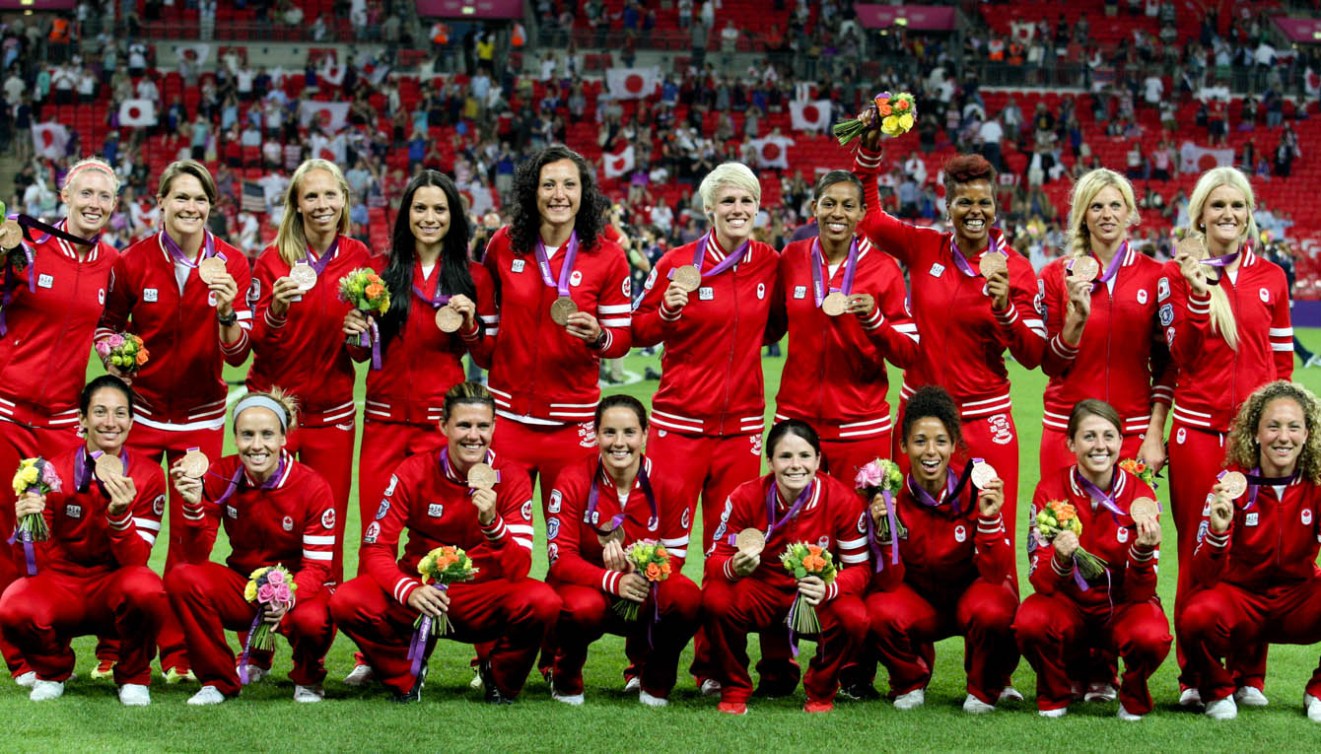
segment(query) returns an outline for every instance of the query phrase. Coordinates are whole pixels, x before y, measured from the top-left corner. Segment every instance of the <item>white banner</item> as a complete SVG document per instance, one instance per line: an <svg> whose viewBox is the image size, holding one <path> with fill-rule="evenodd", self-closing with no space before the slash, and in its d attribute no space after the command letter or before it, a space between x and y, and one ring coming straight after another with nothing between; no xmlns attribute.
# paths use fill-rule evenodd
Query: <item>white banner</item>
<svg viewBox="0 0 1321 754"><path fill-rule="evenodd" d="M787 156L788 148L795 143L793 139L781 136L769 136L764 138L753 140L749 142L754 148L757 156L759 167L785 169L789 167Z"/></svg>
<svg viewBox="0 0 1321 754"><path fill-rule="evenodd" d="M181 62L186 61L198 68L205 66L209 58L211 46L208 44L180 44L175 47L176 56Z"/></svg>

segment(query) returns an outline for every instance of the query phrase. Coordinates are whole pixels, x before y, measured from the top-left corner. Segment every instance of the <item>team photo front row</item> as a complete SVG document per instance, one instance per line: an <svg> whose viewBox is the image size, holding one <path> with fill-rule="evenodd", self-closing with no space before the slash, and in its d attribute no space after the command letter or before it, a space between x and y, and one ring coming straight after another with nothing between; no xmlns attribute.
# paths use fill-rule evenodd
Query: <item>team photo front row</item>
<svg viewBox="0 0 1321 754"><path fill-rule="evenodd" d="M15 476L16 558L23 573L0 597L0 630L21 664L15 676L34 702L58 699L74 669L73 637L93 633L114 660L111 672L125 706L148 705L152 658L184 657L200 688L189 705L221 704L270 672L275 635L291 646L295 702L324 700L325 657L340 629L361 652L346 684L381 683L397 702L418 701L438 639L475 645L477 678L489 703L512 703L536 667L560 703L584 704L583 671L591 645L606 632L625 637L628 686L645 706L664 707L677 682L681 652L694 641L691 675L724 713L745 714L754 689L746 644L750 632L762 636L761 691L789 694L799 685L798 639L817 643L803 679L807 712L829 712L838 696L877 700L876 669L883 665L895 709L922 707L938 640L964 636L967 714L993 713L999 700L1022 698L1011 682L1021 655L1036 673L1038 714L1060 718L1075 700L1118 701L1118 718L1135 722L1154 709L1148 681L1176 642L1156 589L1162 526L1149 469L1121 459L1123 420L1111 405L1089 398L1072 407L1064 436L1074 464L1043 476L1031 498L1028 540L1030 595L1021 602L1003 480L984 458L970 457L957 404L942 387L922 387L906 399L895 462L878 457L849 481L824 473L819 432L799 419L777 421L763 442L771 473L742 481L722 503L698 584L683 574L696 504L675 475L645 453L650 417L637 398L608 394L594 411L596 454L561 470L546 499L544 526L549 569L543 581L531 577L535 507L529 474L491 449L497 422L495 398L480 383L460 382L444 393L440 449L411 456L390 475L376 509L363 517L358 576L334 587L330 566L341 550L330 484L287 450L299 412L281 390L247 393L231 409L235 455L212 459L195 450L174 461L167 472L181 499L181 561L160 577L147 565L165 513L166 475L159 464L128 450L136 397L124 380L106 374L83 388L77 416L86 442L59 457L23 460ZM1244 401L1227 440L1225 469L1208 479L1195 550L1181 568L1189 592L1175 619L1185 699L1195 696L1209 717L1228 720L1259 697L1241 683L1267 645L1321 642L1321 583L1315 565L1321 541L1321 406L1307 388L1277 380L1258 389ZM1305 714L1321 723L1320 667L1305 687ZM221 526L231 547L223 563L210 560ZM238 632L242 652L236 658L225 631Z"/></svg>

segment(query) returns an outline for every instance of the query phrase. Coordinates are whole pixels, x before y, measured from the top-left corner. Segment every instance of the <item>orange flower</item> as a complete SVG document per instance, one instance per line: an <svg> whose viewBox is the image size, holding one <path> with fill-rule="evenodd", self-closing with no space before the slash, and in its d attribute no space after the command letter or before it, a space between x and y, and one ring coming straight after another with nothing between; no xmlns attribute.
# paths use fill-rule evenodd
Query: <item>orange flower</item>
<svg viewBox="0 0 1321 754"><path fill-rule="evenodd" d="M905 111L909 109L909 104L907 100L901 99L896 102L894 108L900 111Z"/></svg>
<svg viewBox="0 0 1321 754"><path fill-rule="evenodd" d="M810 573L816 573L824 570L826 564L824 559L819 555L812 554L805 557L802 562L804 569Z"/></svg>
<svg viewBox="0 0 1321 754"><path fill-rule="evenodd" d="M662 573L661 568L655 563L648 563L645 573L646 577L649 581L658 581Z"/></svg>
<svg viewBox="0 0 1321 754"><path fill-rule="evenodd" d="M661 564L660 568L662 575L669 576L671 573L671 566L668 560Z"/></svg>
<svg viewBox="0 0 1321 754"><path fill-rule="evenodd" d="M375 299L384 294L385 290L384 285L374 282L366 286L365 291L365 295L370 299Z"/></svg>
<svg viewBox="0 0 1321 754"><path fill-rule="evenodd" d="M1077 518L1077 513L1076 509L1073 505L1065 503L1061 503L1055 512L1057 520L1062 524L1073 519Z"/></svg>
<svg viewBox="0 0 1321 754"><path fill-rule="evenodd" d="M655 550L655 556L658 558L667 558L668 554L664 547L665 546L658 545Z"/></svg>
<svg viewBox="0 0 1321 754"><path fill-rule="evenodd" d="M135 358L136 364L139 366L141 366L147 362L148 358L148 351L144 348L138 351Z"/></svg>
<svg viewBox="0 0 1321 754"><path fill-rule="evenodd" d="M877 105L878 114L882 117L888 116L892 114L892 109L891 105L886 102Z"/></svg>
<svg viewBox="0 0 1321 754"><path fill-rule="evenodd" d="M820 556L823 550L820 546L814 545L809 545L807 549L810 555L816 556Z"/></svg>

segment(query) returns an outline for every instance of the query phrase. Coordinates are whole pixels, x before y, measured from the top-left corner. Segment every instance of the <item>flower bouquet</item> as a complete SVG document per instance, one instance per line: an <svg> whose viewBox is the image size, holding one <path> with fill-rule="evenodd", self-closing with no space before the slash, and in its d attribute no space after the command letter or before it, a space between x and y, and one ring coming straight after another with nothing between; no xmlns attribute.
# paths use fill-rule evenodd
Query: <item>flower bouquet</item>
<svg viewBox="0 0 1321 754"><path fill-rule="evenodd" d="M106 366L113 366L128 374L136 373L149 360L149 353L140 337L131 333L117 333L96 342L95 349Z"/></svg>
<svg viewBox="0 0 1321 754"><path fill-rule="evenodd" d="M32 492L43 495L61 491L61 481L52 464L41 457L22 459L13 479L13 488L16 495ZM49 539L50 533L43 514L33 513L24 516L18 523L17 531L24 542L45 541Z"/></svg>
<svg viewBox="0 0 1321 754"><path fill-rule="evenodd" d="M1082 524L1073 505L1060 501L1048 501L1036 515L1036 525L1038 533L1048 543L1053 542L1056 536L1065 531L1069 531L1080 537L1082 532ZM1095 579L1105 572L1106 562L1079 546L1073 554L1073 560L1079 573L1087 580Z"/></svg>
<svg viewBox="0 0 1321 754"><path fill-rule="evenodd" d="M781 561L785 568L797 579L802 579L808 576L817 576L827 585L833 582L837 574L837 570L830 552L816 545L799 542L788 546L781 556ZM806 602L806 598L802 594L798 594L787 618L787 622L791 630L798 634L811 635L820 634L820 623L814 607Z"/></svg>
<svg viewBox="0 0 1321 754"><path fill-rule="evenodd" d="M888 514L879 521L878 532L879 542L892 542L908 536L906 528L898 518L895 509L894 494L900 490L903 484L904 475L897 464L891 460L878 458L863 466L855 477L855 489L863 493L868 502L879 493L885 498Z"/></svg>
<svg viewBox="0 0 1321 754"><path fill-rule="evenodd" d="M1135 459L1123 459L1118 464L1119 468L1130 473L1138 478L1149 486L1155 489L1156 485L1156 473L1150 466L1139 460Z"/></svg>
<svg viewBox="0 0 1321 754"><path fill-rule="evenodd" d="M450 584L472 580L479 571L464 550L451 546L443 546L432 550L420 560L417 567L420 575L431 579L433 585L444 591ZM445 636L453 630L453 626L446 614L442 614L437 621L426 615L419 616L414 625L421 633L436 636Z"/></svg>
<svg viewBox="0 0 1321 754"><path fill-rule="evenodd" d="M633 543L625 552L626 559L635 566L637 572L649 582L653 595L659 583L667 579L671 573L670 556L664 546L656 542L648 540L642 540ZM628 621L637 621L641 605L630 600L620 599L613 604L614 611Z"/></svg>
<svg viewBox="0 0 1321 754"><path fill-rule="evenodd" d="M249 582L245 587L244 596L246 601L259 607L258 619L255 628L250 632L249 643L252 648L268 652L274 648L274 636L272 624L260 619L264 611L259 608L269 605L275 609L286 611L294 606L296 586L289 571L281 565L260 568L252 572Z"/></svg>
<svg viewBox="0 0 1321 754"><path fill-rule="evenodd" d="M385 314L390 307L391 298L389 289L380 275L370 268L359 268L353 270L339 280L339 297L357 310L364 312L368 318L370 330L359 335L356 340L356 346L372 348L372 368L378 371L381 367L381 360L379 342L379 331L376 318ZM356 339L350 337L350 343Z"/></svg>
<svg viewBox="0 0 1321 754"><path fill-rule="evenodd" d="M911 130L915 123L916 108L914 98L911 93L903 92L893 95L888 91L876 95L866 109L872 110L875 116L869 126L861 117L842 121L833 127L833 132L841 145L846 145L870 130L878 129L886 136L897 137Z"/></svg>

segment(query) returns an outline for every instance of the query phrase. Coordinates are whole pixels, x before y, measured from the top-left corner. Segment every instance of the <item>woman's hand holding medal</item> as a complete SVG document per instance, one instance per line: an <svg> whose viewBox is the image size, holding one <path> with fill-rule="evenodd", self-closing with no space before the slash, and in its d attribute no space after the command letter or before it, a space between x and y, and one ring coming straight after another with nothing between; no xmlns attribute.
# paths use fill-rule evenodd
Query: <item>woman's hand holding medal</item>
<svg viewBox="0 0 1321 754"><path fill-rule="evenodd" d="M1222 534L1229 530L1234 514L1233 501L1234 497L1233 492L1223 481L1218 481L1212 488L1212 499L1210 503L1209 524L1211 531L1217 534Z"/></svg>
<svg viewBox="0 0 1321 754"><path fill-rule="evenodd" d="M107 514L113 517L119 517L125 513L135 498L137 493L135 484L132 478L121 474L108 474L104 476L98 474L110 498Z"/></svg>
<svg viewBox="0 0 1321 754"><path fill-rule="evenodd" d="M473 489L472 502L477 510L479 523L483 526L488 526L495 520L497 496L494 490L490 488Z"/></svg>
<svg viewBox="0 0 1321 754"><path fill-rule="evenodd" d="M731 566L734 573L740 577L745 577L750 575L760 566L760 552L751 552L742 550L738 550L732 557L731 562Z"/></svg>
<svg viewBox="0 0 1321 754"><path fill-rule="evenodd" d="M589 344L595 343L602 335L604 331L595 316L580 310L568 315L565 327L569 334L584 341Z"/></svg>
<svg viewBox="0 0 1321 754"><path fill-rule="evenodd" d="M477 315L475 303L468 296L461 294L456 294L450 298L447 307L456 312L463 317L463 326L459 329L463 332L471 332L476 326L476 319Z"/></svg>
<svg viewBox="0 0 1321 754"><path fill-rule="evenodd" d="M980 489L977 499L979 516L983 518L992 519L1000 514L1004 501L1004 482L1001 478L997 477L986 482L984 487Z"/></svg>
<svg viewBox="0 0 1321 754"><path fill-rule="evenodd" d="M301 299L301 294L306 290L294 277L286 276L275 280L272 286L270 308L273 314L278 317L283 317L287 315L291 303Z"/></svg>
<svg viewBox="0 0 1321 754"><path fill-rule="evenodd" d="M681 313L688 303L690 291L688 287L677 281L671 281L664 292L662 304L665 309L676 314Z"/></svg>
<svg viewBox="0 0 1321 754"><path fill-rule="evenodd" d="M983 255L980 272L986 280L986 292L991 298L993 311L1002 312L1008 309L1009 305L1010 284L1008 266L1003 255L988 249ZM985 263L989 256L995 261L990 264Z"/></svg>
<svg viewBox="0 0 1321 754"><path fill-rule="evenodd" d="M1206 273L1206 266L1202 264L1201 259L1203 248L1199 240L1188 238L1180 242L1176 250L1175 260L1179 265L1184 279L1196 294L1204 296L1209 294L1210 285Z"/></svg>
<svg viewBox="0 0 1321 754"><path fill-rule="evenodd" d="M204 260L201 264L206 266L205 274L201 274L201 269L199 265L199 275L210 291L215 297L215 306L218 317L227 318L234 314L234 302L239 293L238 284L220 259L214 257Z"/></svg>

